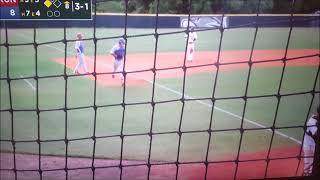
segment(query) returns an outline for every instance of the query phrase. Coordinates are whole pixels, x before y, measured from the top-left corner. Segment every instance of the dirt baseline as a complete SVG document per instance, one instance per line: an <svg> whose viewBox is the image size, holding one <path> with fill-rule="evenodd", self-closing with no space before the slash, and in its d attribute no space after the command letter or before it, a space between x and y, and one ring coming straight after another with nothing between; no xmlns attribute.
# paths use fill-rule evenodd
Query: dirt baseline
<svg viewBox="0 0 320 180"><path fill-rule="evenodd" d="M267 155L266 151L251 153L241 153L241 160L253 160L246 162L239 162L236 179L257 179L263 178L267 170L266 178L301 176L303 167L303 158L300 162L297 157L300 150L299 145L294 147L272 148L270 158L283 158L276 160L271 160L267 169L267 161L258 159L265 159ZM48 170L57 169L53 171L43 171L43 179L50 179L63 180L67 177L64 170L65 166L65 157L47 156L41 156L41 170ZM92 162L92 158L78 158L68 157L68 178L75 180L92 179L93 173L91 168ZM120 160L113 160L95 159L94 165L95 167L95 179L101 179L108 180L119 179L120 175L120 170L119 166ZM145 165L137 165L148 163L144 161L133 161L123 160L122 164L129 167L123 167L122 179L135 180L147 179L148 173L148 167ZM221 180L228 179L233 179L236 168L235 162L224 162L222 163L210 163L208 166L208 174L207 179L217 179ZM206 168L204 163L197 163L193 164L180 164L179 167L178 179L198 180L204 178ZM171 179L175 179L176 169L176 164L168 165L151 165L150 179L156 180ZM16 167L20 170L39 170L38 155L18 154L16 156ZM1 168L12 169L14 166L12 153L1 153ZM40 179L39 171L18 171L18 179ZM6 179L14 179L14 171L1 171L0 177ZM233 161L235 157L219 157L223 160ZM113 166L108 168L101 167ZM292 157L287 159L284 157ZM297 168L298 170L296 175Z"/></svg>
<svg viewBox="0 0 320 180"><path fill-rule="evenodd" d="M141 85L153 79L153 73L151 70L154 66L154 62L156 69L160 69L178 67L182 67L184 63L184 52L173 52L171 53L157 53L156 62L154 59L154 53L136 54L127 54L126 63L126 72L135 72L135 73L128 73L126 84L129 85ZM188 75L217 71L215 66L190 67L193 66L198 66L216 63L218 55L218 52L195 52L194 62L186 62L187 74ZM240 51L221 51L220 56L220 63L224 63L245 62L249 60L250 56L250 50L242 50ZM252 55L252 61L256 62L268 60L280 59L284 58L285 50L255 50ZM96 56L96 73L112 73L113 58L110 54L105 56ZM318 66L320 62L319 57L314 56L312 57L302 58L288 61L286 66ZM174 78L183 76L183 68L176 68L178 69L161 70L156 72L156 78ZM114 79L111 78L111 74L97 75L97 82L100 84L110 86L119 86L120 84L119 75ZM319 51L315 49L302 49L298 50L288 50L287 54L287 58L293 58L317 54ZM261 68L282 67L283 65L282 61L274 61L272 62L255 63L252 68ZM218 69L221 71L227 71L241 69L248 69L248 64L246 63L237 64L223 65ZM91 73L94 69L94 57L86 56L86 62ZM73 69L78 61L73 57L68 57L66 65L68 68ZM64 64L64 58L53 59L60 64ZM94 79L92 75L87 77ZM144 71L142 72L136 72L137 71Z"/></svg>

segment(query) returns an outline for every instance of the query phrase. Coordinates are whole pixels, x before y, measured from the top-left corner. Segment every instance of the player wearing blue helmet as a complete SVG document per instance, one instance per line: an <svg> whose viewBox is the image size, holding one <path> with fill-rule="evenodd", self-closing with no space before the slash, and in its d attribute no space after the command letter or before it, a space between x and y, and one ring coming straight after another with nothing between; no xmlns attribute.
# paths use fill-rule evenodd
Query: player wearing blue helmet
<svg viewBox="0 0 320 180"><path fill-rule="evenodd" d="M124 60L125 48L125 44L126 44L124 39L122 38L120 38L117 44L114 45L111 50L110 53L114 58L113 69L113 73L118 72L122 72L123 70ZM124 83L124 77L122 73L120 74L122 86ZM112 78L116 77L114 76L116 75L112 74Z"/></svg>
<svg viewBox="0 0 320 180"><path fill-rule="evenodd" d="M82 67L83 67L86 73L88 73L88 69L85 61L84 50L84 44L82 40L83 39L83 35L81 33L77 33L77 40L75 44L76 56L76 60L77 58L78 62L73 72L76 74L79 74L79 68Z"/></svg>

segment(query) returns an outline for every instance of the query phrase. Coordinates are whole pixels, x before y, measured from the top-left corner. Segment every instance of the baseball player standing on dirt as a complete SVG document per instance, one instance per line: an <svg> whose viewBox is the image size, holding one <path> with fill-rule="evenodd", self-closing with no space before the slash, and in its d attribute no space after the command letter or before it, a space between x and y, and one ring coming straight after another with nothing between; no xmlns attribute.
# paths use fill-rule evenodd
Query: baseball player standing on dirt
<svg viewBox="0 0 320 180"><path fill-rule="evenodd" d="M189 36L187 32L185 35L185 39L186 39L188 44L187 45L187 60L188 62L192 62L193 60L195 49L195 42L197 39L197 34L194 30L194 27L191 27L189 32Z"/></svg>
<svg viewBox="0 0 320 180"><path fill-rule="evenodd" d="M79 68L82 66L86 73L89 73L88 70L85 60L84 49L83 37L82 33L77 33L76 38L77 36L77 40L75 44L76 56L76 60L77 58L78 62L73 72L76 74L79 74Z"/></svg>
<svg viewBox="0 0 320 180"><path fill-rule="evenodd" d="M320 106L318 106L316 115L312 115L311 118L308 119L306 126L307 126L304 137L303 150L305 158L304 159L304 175L311 175L312 171L313 165L314 156L316 143L315 141L317 133L319 133L317 127L318 124L316 123L320 123Z"/></svg>
<svg viewBox="0 0 320 180"><path fill-rule="evenodd" d="M114 73L117 72L122 72L123 70L124 61L125 47L125 39L121 38L118 41L118 43L114 45L110 52L110 54L114 57L113 70L112 78L116 77L115 76ZM122 73L120 73L121 81L122 85L124 85L124 77Z"/></svg>

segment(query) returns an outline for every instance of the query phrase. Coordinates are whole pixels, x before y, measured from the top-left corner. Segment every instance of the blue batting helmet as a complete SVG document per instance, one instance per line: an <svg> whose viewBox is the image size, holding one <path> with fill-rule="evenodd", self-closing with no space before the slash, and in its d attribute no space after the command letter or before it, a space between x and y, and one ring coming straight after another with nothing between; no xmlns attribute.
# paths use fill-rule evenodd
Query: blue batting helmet
<svg viewBox="0 0 320 180"><path fill-rule="evenodd" d="M124 38L120 38L118 42L122 44L126 44L125 41L125 39Z"/></svg>

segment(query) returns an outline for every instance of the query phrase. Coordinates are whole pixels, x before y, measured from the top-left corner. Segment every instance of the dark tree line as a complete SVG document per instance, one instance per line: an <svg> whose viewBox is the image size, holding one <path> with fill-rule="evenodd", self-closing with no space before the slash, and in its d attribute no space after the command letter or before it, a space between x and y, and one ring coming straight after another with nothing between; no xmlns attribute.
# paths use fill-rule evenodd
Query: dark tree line
<svg viewBox="0 0 320 180"><path fill-rule="evenodd" d="M230 13L240 14L247 13L257 13L258 5L259 0L191 0L159 0L159 13L189 14L189 12L199 14L207 14ZM128 13L155 13L157 5L156 4L157 0L97 0L97 10L101 12L124 12L126 2L124 1L128 1ZM293 0L260 0L259 13L265 13L286 14L292 12L292 6ZM320 10L320 0L295 0L294 13L313 13ZM192 2L191 6L188 5Z"/></svg>

